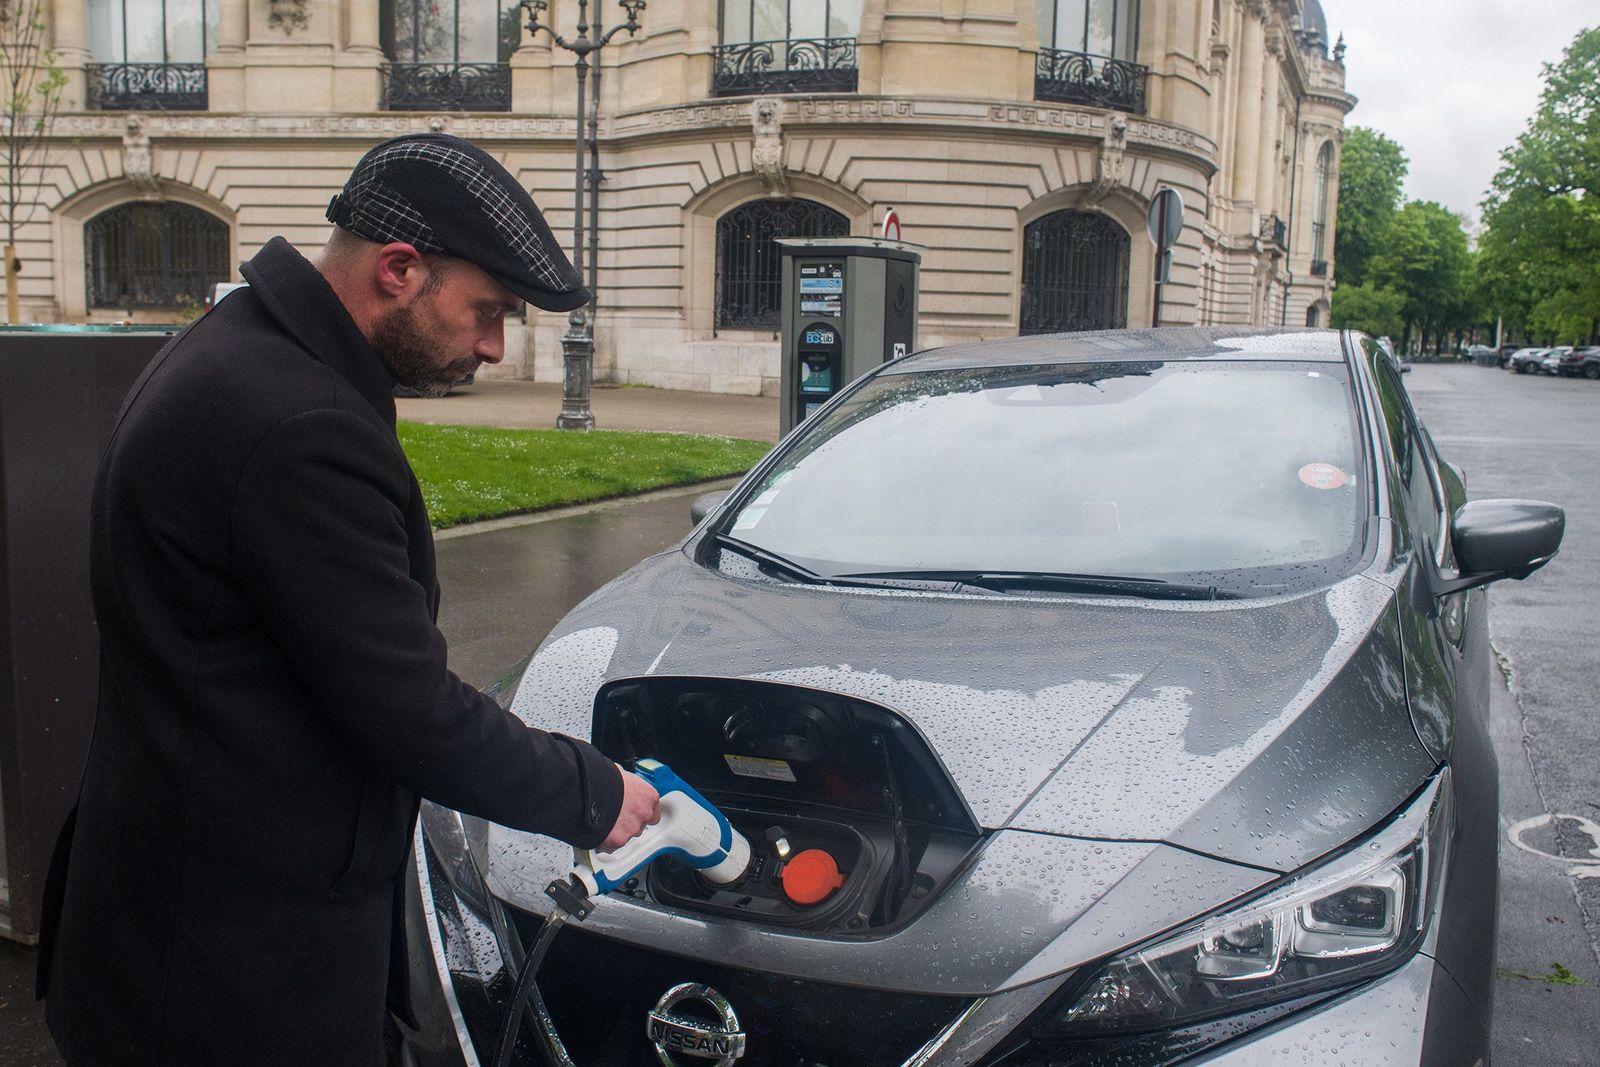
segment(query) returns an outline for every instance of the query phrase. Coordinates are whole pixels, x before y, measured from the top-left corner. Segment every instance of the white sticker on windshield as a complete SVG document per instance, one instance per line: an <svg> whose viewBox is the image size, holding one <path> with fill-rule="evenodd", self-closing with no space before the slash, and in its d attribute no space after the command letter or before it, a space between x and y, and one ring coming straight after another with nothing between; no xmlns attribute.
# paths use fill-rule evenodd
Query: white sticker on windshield
<svg viewBox="0 0 1600 1067"><path fill-rule="evenodd" d="M764 516L767 508L752 506L744 509L737 518L733 526L734 531L747 530L756 527Z"/></svg>

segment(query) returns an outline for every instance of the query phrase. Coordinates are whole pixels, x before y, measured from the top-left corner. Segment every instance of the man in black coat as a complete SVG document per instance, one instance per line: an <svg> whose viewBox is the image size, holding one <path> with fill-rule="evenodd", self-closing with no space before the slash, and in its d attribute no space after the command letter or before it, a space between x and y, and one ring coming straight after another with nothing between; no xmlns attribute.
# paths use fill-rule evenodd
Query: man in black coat
<svg viewBox="0 0 1600 1067"><path fill-rule="evenodd" d="M395 436L394 384L433 392L503 354L503 320L526 300L553 311L580 307L589 297L525 191L489 155L456 138L428 135L386 141L364 157L329 210L335 235L313 264L278 237L242 268L248 284L172 340L131 390L100 471L93 500L91 578L102 647L98 717L78 804L63 833L47 887L38 979L50 1029L69 1064L380 1063L392 945L400 930L398 898L420 796L514 827L590 847L616 848L657 816L653 789L581 741L532 729L447 671L429 521L419 488Z"/></svg>

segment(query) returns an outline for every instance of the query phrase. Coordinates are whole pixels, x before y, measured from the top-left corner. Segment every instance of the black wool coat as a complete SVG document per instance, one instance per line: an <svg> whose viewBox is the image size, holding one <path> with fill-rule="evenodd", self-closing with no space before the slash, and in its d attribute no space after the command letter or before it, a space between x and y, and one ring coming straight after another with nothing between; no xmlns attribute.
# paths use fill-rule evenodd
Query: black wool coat
<svg viewBox="0 0 1600 1067"><path fill-rule="evenodd" d="M323 277L280 237L243 268L249 284L172 340L132 389L99 472L92 508L91 582L101 641L101 683L96 725L80 795L46 887L39 975L48 1025L69 1064L368 1064L380 1062L391 944L401 918L396 904L420 796L508 825L590 847L603 840L621 809L621 781L613 764L586 743L532 729L447 671L445 642L435 625L439 598L429 521L418 485L395 436L391 378Z"/></svg>

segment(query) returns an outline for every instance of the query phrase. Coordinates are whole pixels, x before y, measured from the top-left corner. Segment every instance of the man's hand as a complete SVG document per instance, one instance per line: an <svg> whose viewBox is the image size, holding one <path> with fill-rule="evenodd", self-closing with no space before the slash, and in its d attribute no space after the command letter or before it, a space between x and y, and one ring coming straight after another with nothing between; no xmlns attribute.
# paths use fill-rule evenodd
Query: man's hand
<svg viewBox="0 0 1600 1067"><path fill-rule="evenodd" d="M619 765L617 769L623 780L623 795L621 807L617 820L610 832L599 847L598 851L609 852L616 850L638 835L646 825L653 825L659 822L660 814L659 795L653 786L637 775L627 771Z"/></svg>

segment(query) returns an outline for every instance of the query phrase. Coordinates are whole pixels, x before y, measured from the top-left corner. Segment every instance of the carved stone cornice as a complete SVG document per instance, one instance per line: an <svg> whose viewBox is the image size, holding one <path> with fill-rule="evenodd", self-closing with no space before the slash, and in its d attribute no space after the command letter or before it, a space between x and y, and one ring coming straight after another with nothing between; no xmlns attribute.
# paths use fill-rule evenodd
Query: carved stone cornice
<svg viewBox="0 0 1600 1067"><path fill-rule="evenodd" d="M1110 123L1123 123L1128 151L1154 151L1178 158L1209 176L1217 170L1217 144L1202 132L1144 117L1047 102L990 103L961 98L847 97L783 98L776 116L783 137L802 127L825 127L835 136L849 136L855 127L870 132L892 125L943 135L973 137L1046 136L1085 145L1103 145ZM569 144L577 131L572 117L409 113L380 113L329 115L181 113L143 113L144 130L152 139L165 142L282 142L288 145L307 138L368 144L391 136L440 130L487 143ZM753 101L701 102L604 117L600 133L602 144L668 136L677 140L712 133L750 137L756 132ZM126 112L77 112L60 115L52 127L52 140L97 140L119 146L125 132Z"/></svg>

